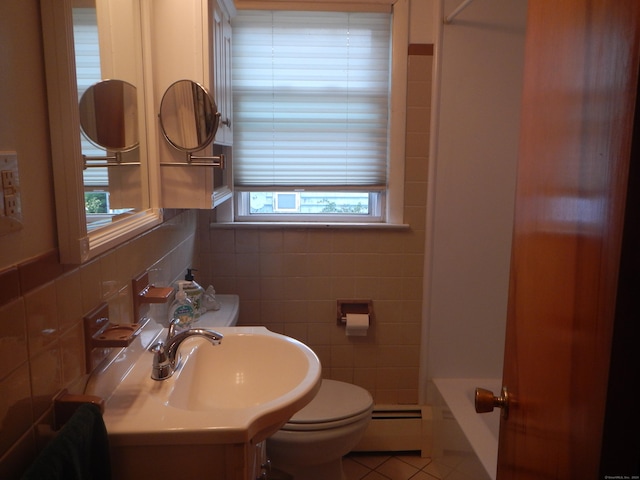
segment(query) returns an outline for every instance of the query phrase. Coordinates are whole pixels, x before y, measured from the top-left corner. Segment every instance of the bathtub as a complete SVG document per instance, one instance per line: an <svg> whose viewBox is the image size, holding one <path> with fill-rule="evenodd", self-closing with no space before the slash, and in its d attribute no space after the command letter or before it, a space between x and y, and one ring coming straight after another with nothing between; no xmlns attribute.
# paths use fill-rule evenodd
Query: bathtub
<svg viewBox="0 0 640 480"><path fill-rule="evenodd" d="M439 413L437 426L434 430L434 451L436 458L438 453L444 457L451 451L464 456L466 465L464 467L469 478L478 477L480 473L488 479L495 480L496 476L500 414L499 408L490 413L476 414L474 403L475 387L481 387L490 390L497 394L501 388L501 379L471 378L441 378L432 380L436 388L434 406ZM478 470L482 467L485 472L473 472L474 464Z"/></svg>

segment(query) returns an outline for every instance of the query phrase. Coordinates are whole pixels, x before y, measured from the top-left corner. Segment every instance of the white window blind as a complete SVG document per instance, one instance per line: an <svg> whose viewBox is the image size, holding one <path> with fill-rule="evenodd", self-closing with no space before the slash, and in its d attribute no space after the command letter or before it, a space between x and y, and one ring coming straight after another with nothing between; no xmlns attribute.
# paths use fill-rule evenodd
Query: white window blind
<svg viewBox="0 0 640 480"><path fill-rule="evenodd" d="M234 19L233 70L234 105L234 182L239 190L276 187L311 187L384 189L387 181L390 71L391 17L388 13L259 11L240 11Z"/></svg>

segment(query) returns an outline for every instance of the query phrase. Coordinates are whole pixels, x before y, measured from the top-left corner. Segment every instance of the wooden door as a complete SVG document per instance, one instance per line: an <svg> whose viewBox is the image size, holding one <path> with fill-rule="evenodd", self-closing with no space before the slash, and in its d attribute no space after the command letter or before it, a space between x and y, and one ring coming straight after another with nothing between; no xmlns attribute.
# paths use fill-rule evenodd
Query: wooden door
<svg viewBox="0 0 640 480"><path fill-rule="evenodd" d="M640 2L636 0L529 0L521 135L503 384L508 388L511 398L508 419L501 422L497 479L598 479L609 366L637 81L640 28Z"/></svg>

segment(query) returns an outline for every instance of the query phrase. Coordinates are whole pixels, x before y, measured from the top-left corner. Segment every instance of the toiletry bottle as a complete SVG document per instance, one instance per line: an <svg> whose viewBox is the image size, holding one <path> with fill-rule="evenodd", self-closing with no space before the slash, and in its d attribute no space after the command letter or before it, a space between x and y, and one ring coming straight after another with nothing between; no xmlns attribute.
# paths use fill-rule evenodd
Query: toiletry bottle
<svg viewBox="0 0 640 480"><path fill-rule="evenodd" d="M175 321L177 327L184 329L189 328L194 319L194 309L192 304L184 290L184 282L180 281L178 284L179 289L175 296L175 299L169 309L169 320L170 324Z"/></svg>
<svg viewBox="0 0 640 480"><path fill-rule="evenodd" d="M194 309L194 319L197 319L202 314L206 312L206 309L203 305L202 298L205 291L203 287L202 287L194 280L193 269L187 269L187 273L185 276L183 284L183 288L192 304Z"/></svg>

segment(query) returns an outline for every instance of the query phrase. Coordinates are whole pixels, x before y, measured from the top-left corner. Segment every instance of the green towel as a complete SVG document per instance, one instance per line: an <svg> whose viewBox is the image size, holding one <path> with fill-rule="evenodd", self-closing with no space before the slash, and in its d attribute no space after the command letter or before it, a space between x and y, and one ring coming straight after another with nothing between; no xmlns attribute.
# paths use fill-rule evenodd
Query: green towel
<svg viewBox="0 0 640 480"><path fill-rule="evenodd" d="M108 439L107 433L100 410L96 405L87 403L80 406L56 436L42 451L23 476L21 480L109 480L111 476Z"/></svg>

